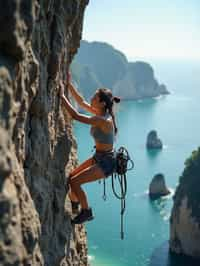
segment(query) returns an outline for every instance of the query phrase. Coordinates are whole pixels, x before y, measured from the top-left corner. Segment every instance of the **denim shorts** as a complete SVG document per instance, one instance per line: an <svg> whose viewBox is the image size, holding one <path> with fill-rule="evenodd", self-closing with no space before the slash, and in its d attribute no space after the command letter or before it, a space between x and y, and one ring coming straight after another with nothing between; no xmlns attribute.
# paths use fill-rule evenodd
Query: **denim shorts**
<svg viewBox="0 0 200 266"><path fill-rule="evenodd" d="M116 167L116 158L115 153L114 151L104 152L100 152L96 151L96 152L93 156L94 159L99 166L102 170L104 173L105 177L111 176L114 171L115 171Z"/></svg>

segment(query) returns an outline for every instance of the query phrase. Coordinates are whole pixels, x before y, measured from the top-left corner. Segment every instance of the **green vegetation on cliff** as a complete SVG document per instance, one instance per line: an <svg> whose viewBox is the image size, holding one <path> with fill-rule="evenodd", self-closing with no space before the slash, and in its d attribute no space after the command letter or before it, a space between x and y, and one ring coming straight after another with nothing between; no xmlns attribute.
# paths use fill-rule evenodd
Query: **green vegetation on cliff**
<svg viewBox="0 0 200 266"><path fill-rule="evenodd" d="M186 160L185 164L185 168L181 177L180 178L179 185L177 188L174 198L175 208L179 207L183 198L186 197L188 198L188 206L192 211L192 216L195 217L196 221L200 224L200 195L199 191L200 179L200 146L197 150L193 151L190 157Z"/></svg>

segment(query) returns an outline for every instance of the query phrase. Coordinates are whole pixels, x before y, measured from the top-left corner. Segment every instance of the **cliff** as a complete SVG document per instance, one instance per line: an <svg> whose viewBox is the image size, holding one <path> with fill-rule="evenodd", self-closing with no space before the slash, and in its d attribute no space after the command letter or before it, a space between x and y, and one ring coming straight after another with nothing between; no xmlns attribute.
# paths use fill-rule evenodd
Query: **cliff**
<svg viewBox="0 0 200 266"><path fill-rule="evenodd" d="M199 191L200 171L200 147L197 150L193 152L189 159L185 163L185 168L182 175L174 197L174 203L171 215L170 226L170 247L171 251L179 254L183 254L194 258L200 259L200 195Z"/></svg>
<svg viewBox="0 0 200 266"><path fill-rule="evenodd" d="M135 61L137 62L132 62L128 64L127 70L126 73L120 81L119 79L115 85L114 84L113 91L114 91L116 95L118 95L123 99L140 99L156 97L163 95L169 94L165 85L163 84L159 84L156 78L155 77L154 71L150 64L140 61Z"/></svg>
<svg viewBox="0 0 200 266"><path fill-rule="evenodd" d="M81 41L81 45L79 50L73 61L72 68L73 77L82 93L89 99L90 95L99 87L107 87L113 90L114 94L118 95L123 99L139 99L155 97L169 93L164 84L159 84L154 74L153 68L147 62L129 62L124 54L107 43Z"/></svg>
<svg viewBox="0 0 200 266"><path fill-rule="evenodd" d="M89 1L85 0L42 0L38 1L24 0L13 0L9 1L0 1L0 214L0 265L47 265L87 265L87 253L85 231L81 225L73 229L70 222L71 207L66 197L66 176L76 163L76 144L73 138L71 123L68 117L64 118L56 87L60 78L64 78L70 63L80 44L84 10Z"/></svg>

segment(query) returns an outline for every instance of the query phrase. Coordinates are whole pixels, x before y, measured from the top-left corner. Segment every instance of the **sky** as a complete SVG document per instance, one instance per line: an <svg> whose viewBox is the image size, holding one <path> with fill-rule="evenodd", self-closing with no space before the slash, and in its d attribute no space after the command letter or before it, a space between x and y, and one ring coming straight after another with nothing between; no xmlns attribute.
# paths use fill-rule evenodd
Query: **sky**
<svg viewBox="0 0 200 266"><path fill-rule="evenodd" d="M83 31L82 39L89 41L95 41L106 42L112 45L117 49L121 51L130 59L169 58L183 58L200 60L200 0L124 0L90 0L85 12Z"/></svg>

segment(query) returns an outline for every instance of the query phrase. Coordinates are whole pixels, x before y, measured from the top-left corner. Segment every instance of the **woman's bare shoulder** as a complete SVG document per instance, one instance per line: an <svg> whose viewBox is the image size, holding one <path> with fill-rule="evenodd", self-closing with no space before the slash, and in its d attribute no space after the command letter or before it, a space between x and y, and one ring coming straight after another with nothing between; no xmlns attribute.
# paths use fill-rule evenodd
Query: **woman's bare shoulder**
<svg viewBox="0 0 200 266"><path fill-rule="evenodd" d="M97 122L98 120L97 126L103 130L103 131L107 131L107 132L111 130L113 128L113 124L112 119L109 119L105 117L96 115L97 116L94 116L96 120Z"/></svg>

